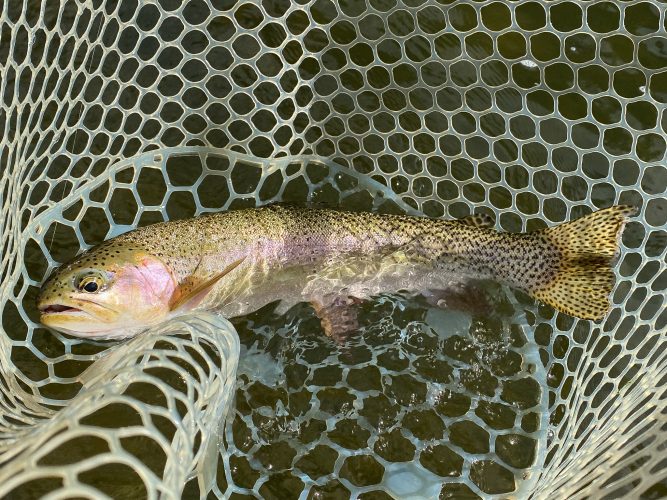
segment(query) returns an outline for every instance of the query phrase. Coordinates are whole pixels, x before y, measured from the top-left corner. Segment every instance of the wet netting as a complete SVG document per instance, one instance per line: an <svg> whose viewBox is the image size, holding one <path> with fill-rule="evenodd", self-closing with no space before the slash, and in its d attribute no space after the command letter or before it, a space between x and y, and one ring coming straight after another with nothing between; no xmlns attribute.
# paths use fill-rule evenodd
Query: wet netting
<svg viewBox="0 0 667 500"><path fill-rule="evenodd" d="M657 498L667 494L666 203L667 57L666 4L652 1L523 1L331 0L37 1L0 3L0 223L3 229L0 280L0 497L12 498L418 498ZM359 331L342 340L327 339L312 309L303 303L282 314L272 304L231 322L209 311L183 317L125 342L87 341L41 328L34 301L41 283L56 265L111 236L148 223L279 201L312 202L355 209L415 213L451 218L481 211L495 216L497 230L525 231L559 223L620 202L641 208L623 233L612 309L601 325L574 319L495 283L453 290L444 307L434 307L422 296L382 295L361 306Z"/></svg>

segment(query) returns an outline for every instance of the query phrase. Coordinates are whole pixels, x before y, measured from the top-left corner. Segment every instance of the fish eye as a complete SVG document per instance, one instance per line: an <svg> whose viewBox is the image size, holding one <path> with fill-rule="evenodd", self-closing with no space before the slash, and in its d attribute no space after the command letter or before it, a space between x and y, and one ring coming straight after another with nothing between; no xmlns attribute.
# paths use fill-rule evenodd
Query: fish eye
<svg viewBox="0 0 667 500"><path fill-rule="evenodd" d="M78 290L89 293L95 293L101 289L104 283L103 278L98 275L87 275L80 279L77 285Z"/></svg>

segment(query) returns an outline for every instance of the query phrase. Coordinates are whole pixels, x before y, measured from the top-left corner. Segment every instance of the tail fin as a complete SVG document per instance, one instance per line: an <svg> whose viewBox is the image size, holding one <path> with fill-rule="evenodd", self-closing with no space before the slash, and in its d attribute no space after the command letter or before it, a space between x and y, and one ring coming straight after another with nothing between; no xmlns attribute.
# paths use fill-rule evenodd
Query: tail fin
<svg viewBox="0 0 667 500"><path fill-rule="evenodd" d="M561 258L556 276L542 287L530 292L533 296L561 311L579 318L599 321L603 319L610 307L609 296L614 284L615 277L611 267L618 252L618 239L628 217L637 214L637 208L629 206L614 206L596 212L574 221L543 230L543 235L558 248Z"/></svg>

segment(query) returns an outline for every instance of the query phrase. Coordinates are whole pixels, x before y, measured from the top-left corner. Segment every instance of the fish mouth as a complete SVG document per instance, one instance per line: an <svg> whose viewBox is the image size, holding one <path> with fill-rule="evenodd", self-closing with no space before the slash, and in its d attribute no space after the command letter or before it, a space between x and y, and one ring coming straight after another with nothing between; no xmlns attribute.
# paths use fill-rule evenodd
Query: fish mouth
<svg viewBox="0 0 667 500"><path fill-rule="evenodd" d="M41 315L62 315L83 314L91 316L97 316L101 313L115 313L116 311L111 307L86 299L78 299L75 301L76 305L70 305L62 303L55 303L45 302L37 305Z"/></svg>
<svg viewBox="0 0 667 500"><path fill-rule="evenodd" d="M46 304L38 307L41 314L51 314L72 313L83 312L81 309L61 304Z"/></svg>

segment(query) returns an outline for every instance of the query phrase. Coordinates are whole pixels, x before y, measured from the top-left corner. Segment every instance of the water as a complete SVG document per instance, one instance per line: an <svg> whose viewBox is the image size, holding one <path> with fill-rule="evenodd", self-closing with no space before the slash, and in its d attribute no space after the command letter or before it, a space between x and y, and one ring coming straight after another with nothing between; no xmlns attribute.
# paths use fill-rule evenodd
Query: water
<svg viewBox="0 0 667 500"><path fill-rule="evenodd" d="M344 478L356 487L377 487L400 498L437 496L445 481L448 488L463 487L472 466L472 479L487 493L506 493L523 490L522 484L539 466L536 460L546 442L546 431L539 423L545 408L543 371L535 370L536 347L519 334L526 326L515 314L501 287L488 283L466 290L471 294L485 294L492 303L490 312L475 314L465 310L433 309L424 297L382 296L362 305L359 330L342 339L326 338L312 309L303 303L284 315L276 315L270 306L234 322L245 349L239 364L236 410L227 452L245 459L245 473L271 478L276 475L293 477L296 490L282 493L296 496L304 478L321 487L331 487L330 478ZM269 478L267 490L278 494ZM373 450L373 458L366 454L365 450Z"/></svg>
<svg viewBox="0 0 667 500"><path fill-rule="evenodd" d="M261 488L276 495L295 495L309 482L314 490L333 491L338 487L377 488L400 497L426 495L443 488L464 488L469 476L487 493L522 492L533 477L546 443L544 371L536 369L537 347L526 338L532 335L523 310L533 302L520 303L504 288L489 281L455 287L442 296L450 307L433 307L433 297L408 294L382 295L360 305L359 330L338 339L327 338L311 306L302 303L279 315L273 303L233 322L244 346L237 375L236 399L226 430L226 446L220 450L230 463L232 478L239 493L257 491L258 478L268 478ZM331 174L326 166L309 169L311 181L324 180L315 193L335 192L339 189L358 190L358 177ZM46 235L53 240L52 250L62 261L74 255L79 240L66 225L58 224ZM110 213L115 221L136 221L134 207L120 204ZM357 196L346 208L369 210L372 196ZM139 184L142 199L159 198L150 193L161 190L159 183ZM192 216L188 205L173 205L172 217ZM221 176L234 186L244 179L231 170ZM71 363L70 376L74 377L90 363ZM181 182L194 184L199 171L194 168ZM105 238L82 227L86 241ZM46 332L36 337L42 345L50 338L56 346L57 340ZM106 474L102 471L91 481L104 487ZM106 343L84 341L77 349L88 344L102 350ZM384 208L398 212L399 201ZM15 359L28 370L31 361ZM54 397L68 397L64 391L52 393ZM185 157L181 161L197 162L196 157ZM36 249L29 260L38 262ZM327 174L336 185L335 191L328 182ZM108 230L112 235L119 230L116 225ZM132 182L133 174L128 174L125 181Z"/></svg>
<svg viewBox="0 0 667 500"><path fill-rule="evenodd" d="M535 371L536 349L523 332L531 330L522 311L532 303L520 304L498 284L483 282L450 289L443 297L450 308L433 307L434 298L411 294L381 295L359 306L359 330L338 339L327 338L311 306L302 303L279 315L274 303L234 322L244 348L237 377L236 401L226 428L227 439L221 457L229 462L235 488L248 494L259 487L258 478L267 478L260 488L278 495L295 495L308 483L324 492L340 488L375 488L399 495L425 495L440 488L444 480L452 487L461 487L473 472L478 486L493 494L522 490L526 478L531 478L545 443L545 429L540 416L545 410L544 373ZM344 198L348 209L402 212L401 201L386 195L382 187L372 183L365 188L363 178L314 163L305 170L312 185L305 193L292 192L284 196L298 202L299 196L334 201ZM168 214L153 207L119 203L110 207L106 235L95 224L81 225L81 238L90 245L122 231L150 212L161 218L181 218L193 215L191 205L169 201ZM55 259L65 262L78 251L80 236L66 223L54 223L44 233ZM258 188L246 163L228 164L215 177L232 193L249 181L253 192L266 192L268 181ZM100 200L116 198L118 193L132 200L134 179L154 170L136 161L130 169L119 167L115 178L127 184L101 196ZM141 199L160 203L164 193L160 182L139 182L135 185ZM46 364L15 349L13 360L26 373L37 370L40 379ZM46 270L39 246L27 247L28 272L43 276ZM57 350L63 336L36 330L33 341L43 350ZM81 387L78 382L44 387L43 393L57 399L70 397ZM72 381L91 364L86 358L59 367L57 373ZM103 351L113 343L66 340L72 352ZM179 173L182 185L194 185L202 171L196 168ZM100 469L87 481L106 489L107 473ZM26 312L36 317L33 291L25 299ZM200 157L180 154L176 160L195 166ZM525 436L525 440L509 439L496 451L501 434ZM66 446L58 456L71 458L78 453ZM64 210L65 217L77 220L80 210ZM490 479L501 471L505 481L498 484ZM90 197L98 196L99 188L90 186ZM338 487L330 484L331 477L343 480ZM168 176L172 158L164 158ZM146 155L144 161L154 163L157 157ZM152 461L161 454L153 453L145 459ZM106 213L92 206L93 215ZM135 446L135 452L142 456L142 446ZM528 462L520 460L524 456L535 457ZM286 172L299 173L288 165Z"/></svg>

